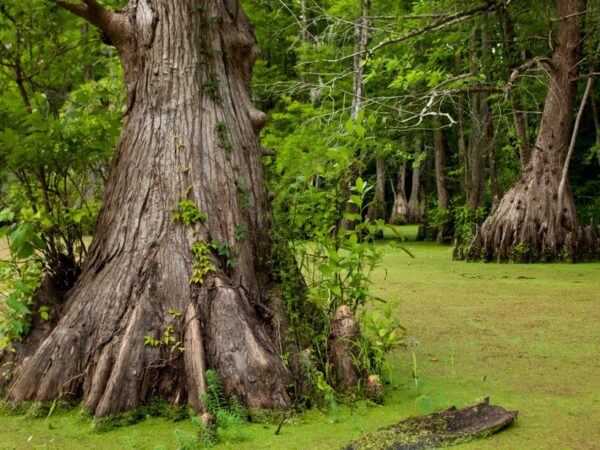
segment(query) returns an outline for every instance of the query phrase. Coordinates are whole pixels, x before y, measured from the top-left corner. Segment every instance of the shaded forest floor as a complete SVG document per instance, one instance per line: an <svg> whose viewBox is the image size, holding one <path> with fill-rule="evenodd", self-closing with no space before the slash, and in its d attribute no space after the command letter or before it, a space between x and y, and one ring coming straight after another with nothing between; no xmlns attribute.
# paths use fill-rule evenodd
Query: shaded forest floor
<svg viewBox="0 0 600 450"><path fill-rule="evenodd" d="M294 417L283 427L281 435L274 436L276 425L250 425L226 432L222 439L229 442L215 448L248 449L334 449L361 434L398 421L410 415L428 413L452 405L463 406L489 394L492 403L521 412L516 425L490 439L460 446L465 449L600 449L600 282L600 264L507 265L477 264L451 261L451 248L427 243L408 242L406 246L417 256L413 260L397 249L384 256L384 266L375 275L375 294L387 299L409 330L409 347L394 355L393 386L389 390L385 407L369 407L362 403L326 414L313 411ZM171 422L161 419L148 419L138 424L102 433L92 431L90 421L78 419L77 411L63 411L59 409L48 419L28 419L22 416L0 415L0 448L113 449L177 449L176 433L193 433L194 427L188 422ZM417 363L418 387L412 378L413 352Z"/></svg>

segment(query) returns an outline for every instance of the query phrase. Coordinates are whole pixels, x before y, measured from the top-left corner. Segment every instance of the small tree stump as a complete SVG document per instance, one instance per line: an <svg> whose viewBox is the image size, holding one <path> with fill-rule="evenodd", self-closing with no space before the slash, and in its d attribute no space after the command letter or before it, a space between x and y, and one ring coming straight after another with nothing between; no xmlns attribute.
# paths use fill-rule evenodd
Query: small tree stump
<svg viewBox="0 0 600 450"><path fill-rule="evenodd" d="M353 345L360 336L360 328L349 307L344 305L337 308L333 319L331 331L331 361L333 372L338 382L346 388L352 388L356 386L361 378L359 371L354 363L353 352L357 352Z"/></svg>
<svg viewBox="0 0 600 450"><path fill-rule="evenodd" d="M384 400L384 392L383 387L380 380L378 376L374 374L372 374L367 377L366 388L365 390L367 395L367 398L374 402L379 404L383 404Z"/></svg>
<svg viewBox="0 0 600 450"><path fill-rule="evenodd" d="M508 411L501 407L490 405L489 398L485 398L482 402L460 409L452 407L440 413L434 413L426 416L412 417L395 424L372 433L367 434L344 446L344 450L413 450L437 448L488 436L512 424L517 417L518 411Z"/></svg>

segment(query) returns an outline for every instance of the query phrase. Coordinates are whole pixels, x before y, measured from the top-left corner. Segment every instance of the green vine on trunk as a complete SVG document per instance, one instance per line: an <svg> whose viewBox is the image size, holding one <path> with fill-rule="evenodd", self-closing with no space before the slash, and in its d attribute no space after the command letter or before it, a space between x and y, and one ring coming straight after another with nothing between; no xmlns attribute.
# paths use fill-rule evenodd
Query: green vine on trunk
<svg viewBox="0 0 600 450"><path fill-rule="evenodd" d="M187 200L181 200L178 204L177 209L173 212L172 217L172 221L178 221L187 225L193 225L197 223L201 223L207 221L207 216L203 212L199 211L196 205L193 201Z"/></svg>
<svg viewBox="0 0 600 450"><path fill-rule="evenodd" d="M240 179L235 179L235 185L239 194L241 202L241 207L243 212L248 213L250 210L249 194L247 186L244 181Z"/></svg>
<svg viewBox="0 0 600 450"><path fill-rule="evenodd" d="M149 335L144 335L144 345L159 348L167 348L172 352L183 352L184 348L182 342L176 339L176 332L173 323L168 323L162 333L160 338L156 339ZM173 322L182 317L182 313L171 307L167 311Z"/></svg>
<svg viewBox="0 0 600 450"><path fill-rule="evenodd" d="M212 257L211 244L204 241L197 241L190 246L191 250L194 256L195 261L192 267L192 276L190 280L191 284L203 285L208 274L216 272L217 269L213 263Z"/></svg>
<svg viewBox="0 0 600 450"><path fill-rule="evenodd" d="M228 137L229 130L226 123L220 120L215 126L215 131L217 135L217 145L221 148L229 152L233 150L233 145Z"/></svg>

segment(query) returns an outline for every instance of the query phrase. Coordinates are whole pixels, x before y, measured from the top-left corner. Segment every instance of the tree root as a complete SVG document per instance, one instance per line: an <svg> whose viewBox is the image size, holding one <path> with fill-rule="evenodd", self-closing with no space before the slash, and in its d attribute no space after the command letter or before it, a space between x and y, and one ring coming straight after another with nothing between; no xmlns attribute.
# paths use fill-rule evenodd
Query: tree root
<svg viewBox="0 0 600 450"><path fill-rule="evenodd" d="M223 381L225 395L236 395L250 408L287 408L290 400L284 387L290 376L268 334L268 328L252 306L247 291L239 286L231 286L228 279L215 276L201 288L194 288L183 276L180 282L169 280L166 288L155 285L162 277L151 268L155 266L152 262L150 266L117 273L106 268L113 283L105 283L102 276L90 281L84 289L74 292L65 305L63 315L53 328L40 337L32 335L37 346L26 354L18 354L7 393L7 400L14 404L25 401L50 402L56 399L83 399L84 407L99 418L135 409L155 396L163 397L176 405L188 403L197 411L202 411L201 396L205 389L204 373L207 367L215 369ZM24 348L31 348L26 339Z"/></svg>

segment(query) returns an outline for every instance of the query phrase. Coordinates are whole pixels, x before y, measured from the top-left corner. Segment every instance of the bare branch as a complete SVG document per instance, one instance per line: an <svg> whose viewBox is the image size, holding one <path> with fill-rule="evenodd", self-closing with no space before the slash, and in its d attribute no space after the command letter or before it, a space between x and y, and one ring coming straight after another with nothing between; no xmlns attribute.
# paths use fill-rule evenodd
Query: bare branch
<svg viewBox="0 0 600 450"><path fill-rule="evenodd" d="M593 85L593 78L589 78L586 84L586 86L576 118L574 127L572 132L571 139L564 165L558 191L558 203L562 215L562 209L564 206L564 194L571 161L576 142L577 136L587 100Z"/></svg>
<svg viewBox="0 0 600 450"><path fill-rule="evenodd" d="M541 57L532 59L519 66L514 69L508 81L503 89L505 96L508 94L513 87L516 80L520 75L529 70L532 66L540 65L544 67L547 71L552 72L554 71L555 67L552 59L545 57Z"/></svg>
<svg viewBox="0 0 600 450"><path fill-rule="evenodd" d="M594 10L585 10L587 11L582 11L564 16L556 18L550 18L550 21L555 22L556 22L568 19L574 17L581 16L579 15L584 15L588 13L595 12Z"/></svg>
<svg viewBox="0 0 600 450"><path fill-rule="evenodd" d="M419 29L395 38L386 39L370 49L369 53L373 53L385 46L401 42L430 31L436 30L444 26L456 23L464 20L480 12L486 11L492 8L493 5L489 2L485 2L484 5L454 14L449 16L443 17L424 27Z"/></svg>
<svg viewBox="0 0 600 450"><path fill-rule="evenodd" d="M590 78L600 77L600 72L591 72L589 73L572 79L571 81L578 81Z"/></svg>
<svg viewBox="0 0 600 450"><path fill-rule="evenodd" d="M585 108L586 103L594 84L594 78L590 76L587 80L586 86L576 118L574 126L572 131L570 143L564 165L558 191L558 205L561 210L561 215L564 202L564 195L571 161L574 150L581 121ZM595 52L600 52L600 43L599 41Z"/></svg>
<svg viewBox="0 0 600 450"><path fill-rule="evenodd" d="M367 16L366 18L370 20L408 20L431 19L437 19L444 16L440 14L421 14L419 15L415 15L393 16Z"/></svg>

